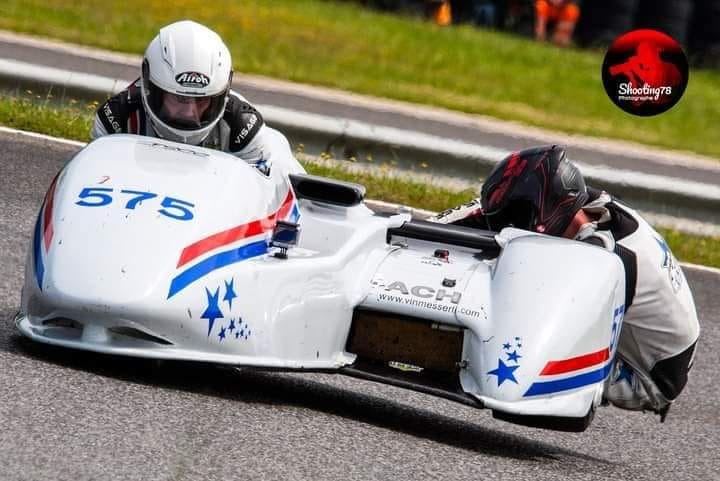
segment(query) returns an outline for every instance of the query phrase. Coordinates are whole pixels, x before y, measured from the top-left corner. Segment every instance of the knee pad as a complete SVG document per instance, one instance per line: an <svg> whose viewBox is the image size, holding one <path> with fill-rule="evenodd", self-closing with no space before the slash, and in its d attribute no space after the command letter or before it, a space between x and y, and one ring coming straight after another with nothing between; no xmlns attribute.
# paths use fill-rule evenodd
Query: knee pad
<svg viewBox="0 0 720 481"><path fill-rule="evenodd" d="M691 367L697 340L692 345L682 352L669 358L657 362L650 372L650 377L664 396L670 400L674 400L680 394L687 382L688 377L688 373Z"/></svg>

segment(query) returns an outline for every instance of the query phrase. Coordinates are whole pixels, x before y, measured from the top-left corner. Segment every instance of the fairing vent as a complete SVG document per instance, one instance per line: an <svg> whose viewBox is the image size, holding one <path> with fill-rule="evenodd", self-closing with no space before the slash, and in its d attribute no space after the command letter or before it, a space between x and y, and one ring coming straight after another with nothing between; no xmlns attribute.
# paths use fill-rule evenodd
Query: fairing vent
<svg viewBox="0 0 720 481"><path fill-rule="evenodd" d="M117 335L143 341L150 342L162 345L173 345L173 343L164 339L131 327L123 326L118 326L107 329L109 332ZM55 327L69 329L74 329L78 331L77 335L80 335L84 326L83 324L72 319L58 317L43 321L42 324L48 327Z"/></svg>
<svg viewBox="0 0 720 481"><path fill-rule="evenodd" d="M463 392L459 382L459 372L463 365L462 354L464 328L435 323L422 319L362 308L354 310L352 325L345 351L358 355L357 360L353 365L343 370L346 374L395 385L443 397L478 407L478 401Z"/></svg>
<svg viewBox="0 0 720 481"><path fill-rule="evenodd" d="M125 326L115 327L108 329L112 333L136 339L155 343L165 345L172 345L173 343L161 338L147 333L134 328Z"/></svg>
<svg viewBox="0 0 720 481"><path fill-rule="evenodd" d="M80 330L84 327L82 324L74 320L66 318L59 318L55 318L44 320L42 323L43 326L58 327L76 329Z"/></svg>

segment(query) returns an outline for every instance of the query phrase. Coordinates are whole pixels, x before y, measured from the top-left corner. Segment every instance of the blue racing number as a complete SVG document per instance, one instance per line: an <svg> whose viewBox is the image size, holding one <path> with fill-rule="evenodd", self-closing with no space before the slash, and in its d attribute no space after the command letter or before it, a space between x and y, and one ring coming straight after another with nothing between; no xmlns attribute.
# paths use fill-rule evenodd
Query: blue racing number
<svg viewBox="0 0 720 481"><path fill-rule="evenodd" d="M136 205L144 200L148 200L158 196L156 194L147 192L143 192L130 190L121 190L120 193L133 195L134 197L129 200L126 205L126 209L135 209Z"/></svg>
<svg viewBox="0 0 720 481"><path fill-rule="evenodd" d="M190 209L194 207L194 204L180 199L169 197L164 197L160 204L163 208L157 210L160 214L173 219L183 221L188 221L194 218L194 214ZM76 205L87 207L100 207L110 205L113 201L113 197L109 194L115 191L113 188L84 187L78 195L79 200L76 201ZM142 202L159 197L156 193L123 189L118 192L129 196L129 200L125 203L125 208L131 210L135 210L137 206L142 206Z"/></svg>
<svg viewBox="0 0 720 481"><path fill-rule="evenodd" d="M162 214L175 219L184 221L193 219L193 215L191 211L186 208L195 206L192 203L168 197L165 197L161 204L166 209L161 209L158 211ZM173 212L168 209L173 209L177 212Z"/></svg>
<svg viewBox="0 0 720 481"><path fill-rule="evenodd" d="M80 200L75 203L78 205L88 207L95 207L109 205L112 201L112 197L104 192L112 192L113 188L100 188L86 187L80 192L79 196ZM84 199L94 199L92 202Z"/></svg>

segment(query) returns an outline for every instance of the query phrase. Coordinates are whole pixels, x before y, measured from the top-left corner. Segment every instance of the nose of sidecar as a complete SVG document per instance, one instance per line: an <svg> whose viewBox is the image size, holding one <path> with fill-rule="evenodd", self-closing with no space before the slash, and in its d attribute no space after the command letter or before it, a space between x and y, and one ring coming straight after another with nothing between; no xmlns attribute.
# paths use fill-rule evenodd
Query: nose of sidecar
<svg viewBox="0 0 720 481"><path fill-rule="evenodd" d="M218 319L233 303L235 292L231 274L224 277L229 286L213 277L220 269L262 256L267 250L269 236L277 220L296 220L300 211L286 175L280 172L262 172L234 156L217 151L138 136L114 135L97 139L77 154L53 181L40 210L31 241L22 303L25 331L59 335L58 339L74 339L79 343L124 338L128 346L144 342L156 343L159 347L181 343L190 348L206 347L209 319ZM235 318L232 335L243 330L241 321ZM204 302L188 303L188 290Z"/></svg>

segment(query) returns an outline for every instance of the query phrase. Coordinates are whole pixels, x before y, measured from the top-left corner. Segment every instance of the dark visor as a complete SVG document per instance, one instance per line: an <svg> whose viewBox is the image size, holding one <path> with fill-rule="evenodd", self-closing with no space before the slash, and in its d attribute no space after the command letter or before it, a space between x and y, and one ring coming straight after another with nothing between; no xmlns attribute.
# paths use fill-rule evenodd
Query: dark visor
<svg viewBox="0 0 720 481"><path fill-rule="evenodd" d="M490 214L486 213L486 218L488 225L492 230L499 231L506 227L513 227L525 230L535 230L531 228L535 221L535 209L530 201L522 200L513 200L506 206L495 213Z"/></svg>

